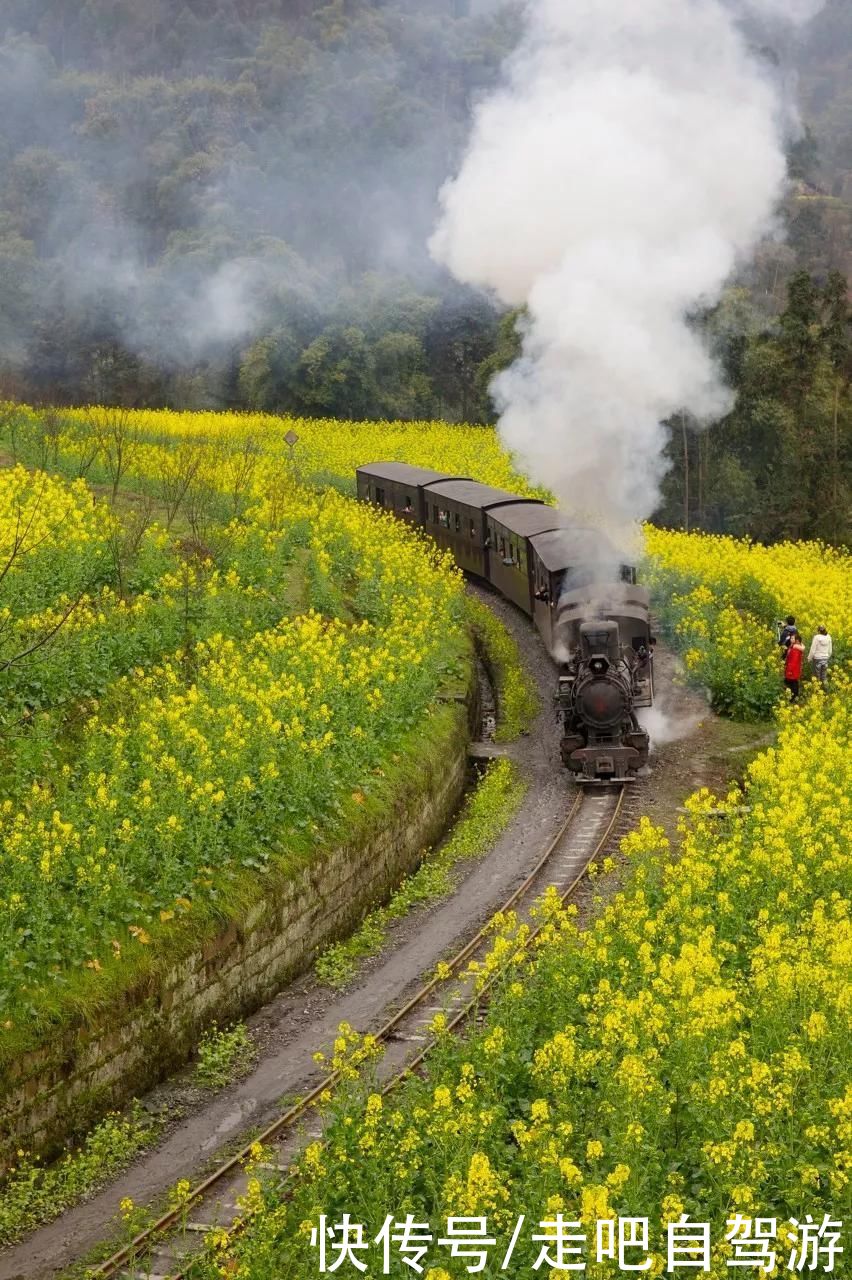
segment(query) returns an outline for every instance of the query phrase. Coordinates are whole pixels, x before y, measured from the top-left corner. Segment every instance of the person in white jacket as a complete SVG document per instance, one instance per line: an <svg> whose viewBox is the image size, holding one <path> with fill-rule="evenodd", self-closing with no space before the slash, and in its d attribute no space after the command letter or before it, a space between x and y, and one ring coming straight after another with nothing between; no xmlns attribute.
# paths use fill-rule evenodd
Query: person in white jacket
<svg viewBox="0 0 852 1280"><path fill-rule="evenodd" d="M825 626L821 624L813 637L808 655L808 661L813 664L815 674L823 686L826 684L828 663L832 655L832 640Z"/></svg>

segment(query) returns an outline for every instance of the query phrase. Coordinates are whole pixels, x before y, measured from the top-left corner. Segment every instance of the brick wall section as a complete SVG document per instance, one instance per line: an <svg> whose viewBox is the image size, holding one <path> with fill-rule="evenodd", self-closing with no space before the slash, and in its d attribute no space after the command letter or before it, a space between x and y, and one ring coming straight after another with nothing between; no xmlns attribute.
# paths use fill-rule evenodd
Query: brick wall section
<svg viewBox="0 0 852 1280"><path fill-rule="evenodd" d="M462 705L438 767L423 761L408 780L389 818L352 847L344 846L326 854L288 880L270 878L264 897L216 936L168 970L156 989L135 990L103 1012L97 1026L80 1025L65 1029L0 1073L0 1174L14 1161L17 1147L48 1158L66 1142L83 1134L110 1109L119 1108L187 1061L204 1027L247 1016L273 997L288 981L308 968L324 945L353 931L369 907L386 899L402 878L416 867L424 847L439 839L462 797L466 777L468 730L476 715L475 692L471 692L466 713Z"/></svg>

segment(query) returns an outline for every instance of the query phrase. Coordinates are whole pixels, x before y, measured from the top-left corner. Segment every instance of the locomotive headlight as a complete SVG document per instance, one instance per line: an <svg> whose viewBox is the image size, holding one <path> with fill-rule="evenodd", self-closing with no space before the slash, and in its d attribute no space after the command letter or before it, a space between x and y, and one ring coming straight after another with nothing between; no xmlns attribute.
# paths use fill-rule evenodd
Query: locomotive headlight
<svg viewBox="0 0 852 1280"><path fill-rule="evenodd" d="M591 670L595 675L600 676L604 675L609 669L610 664L608 659L602 656L598 656L591 659L589 665Z"/></svg>

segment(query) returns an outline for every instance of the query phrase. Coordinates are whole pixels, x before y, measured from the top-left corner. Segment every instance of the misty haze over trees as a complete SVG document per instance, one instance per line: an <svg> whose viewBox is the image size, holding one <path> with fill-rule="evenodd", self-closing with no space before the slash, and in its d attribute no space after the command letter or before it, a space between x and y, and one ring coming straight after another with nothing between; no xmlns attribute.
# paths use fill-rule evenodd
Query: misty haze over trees
<svg viewBox="0 0 852 1280"><path fill-rule="evenodd" d="M331 0L238 0L84 0L0 0L0 395L42 402L231 407L346 417L493 419L488 380L519 351L513 323L485 298L455 284L429 260L426 243L435 221L438 188L458 167L476 98L494 84L520 30L517 6L496 0ZM663 519L757 534L849 538L852 362L845 282L852 263L852 5L831 0L796 48L778 52L799 69L801 98L812 132L793 148L790 165L798 184L786 210L787 243L766 246L708 323L740 400L732 416L706 433L675 421Z"/></svg>
<svg viewBox="0 0 852 1280"><path fill-rule="evenodd" d="M388 4L194 0L138 4L123 0L1 0L0 224L2 349L25 394L51 400L164 401L186 407L239 405L341 415L481 417L486 404L475 371L493 349L500 319L487 303L457 289L429 260L426 243L434 221L437 192L459 157L474 96L491 84L516 37L517 21L509 11L478 14L466 0L392 0Z"/></svg>

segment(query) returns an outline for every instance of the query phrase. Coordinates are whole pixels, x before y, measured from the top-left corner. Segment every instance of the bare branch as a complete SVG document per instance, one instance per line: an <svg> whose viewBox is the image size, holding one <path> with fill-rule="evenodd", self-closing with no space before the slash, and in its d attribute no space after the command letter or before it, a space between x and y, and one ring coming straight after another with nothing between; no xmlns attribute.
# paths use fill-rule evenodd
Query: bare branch
<svg viewBox="0 0 852 1280"><path fill-rule="evenodd" d="M87 595L93 581L84 587L53 626L31 645L10 658L0 662L0 675L11 667L44 647L59 632Z"/></svg>

